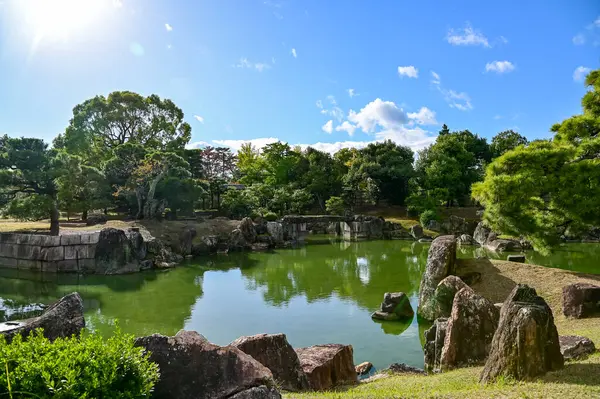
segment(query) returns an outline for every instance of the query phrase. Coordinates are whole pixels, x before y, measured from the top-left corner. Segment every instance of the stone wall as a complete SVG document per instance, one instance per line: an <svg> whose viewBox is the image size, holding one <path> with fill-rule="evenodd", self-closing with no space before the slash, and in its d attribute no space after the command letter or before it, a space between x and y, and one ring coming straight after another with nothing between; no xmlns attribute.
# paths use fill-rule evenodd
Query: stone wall
<svg viewBox="0 0 600 399"><path fill-rule="evenodd" d="M7 268L48 272L86 272L95 269L95 254L100 232L94 233L55 236L9 233L0 233L0 267Z"/></svg>

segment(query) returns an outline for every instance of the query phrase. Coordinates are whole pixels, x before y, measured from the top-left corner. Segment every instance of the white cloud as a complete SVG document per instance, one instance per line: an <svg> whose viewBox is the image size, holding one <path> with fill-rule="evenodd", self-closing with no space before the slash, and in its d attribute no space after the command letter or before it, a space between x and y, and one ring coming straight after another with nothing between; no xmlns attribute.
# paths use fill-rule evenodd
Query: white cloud
<svg viewBox="0 0 600 399"><path fill-rule="evenodd" d="M573 44L577 45L581 45L585 44L586 38L585 40L585 35L580 33L573 37L572 40Z"/></svg>
<svg viewBox="0 0 600 399"><path fill-rule="evenodd" d="M389 101L383 101L378 98L377 99L368 104L357 113L355 111L351 110L348 116L348 120L356 125L367 134L375 131L378 126L384 129L390 129L398 127L409 121L405 112L394 103Z"/></svg>
<svg viewBox="0 0 600 399"><path fill-rule="evenodd" d="M120 0L113 0L113 6L116 8L122 8L123 4L124 3Z"/></svg>
<svg viewBox="0 0 600 399"><path fill-rule="evenodd" d="M582 82L584 81L586 76L591 70L590 68L589 68L581 66L577 67L573 73L573 80L578 82Z"/></svg>
<svg viewBox="0 0 600 399"><path fill-rule="evenodd" d="M203 123L204 123L204 119L203 117L198 115L194 115L194 117L198 122Z"/></svg>
<svg viewBox="0 0 600 399"><path fill-rule="evenodd" d="M412 129L408 129L404 127L397 129L389 129L375 134L378 141L391 140L397 144L410 147L414 151L420 150L428 146L434 142L436 137L419 127Z"/></svg>
<svg viewBox="0 0 600 399"><path fill-rule="evenodd" d="M174 29L173 28L169 23L165 23L165 29L169 32L170 32Z"/></svg>
<svg viewBox="0 0 600 399"><path fill-rule="evenodd" d="M321 100L317 100L316 102L316 106L320 109L323 109L323 105Z"/></svg>
<svg viewBox="0 0 600 399"><path fill-rule="evenodd" d="M347 92L350 98L352 98L358 95L359 94L355 93L355 89L351 88L346 90L348 91Z"/></svg>
<svg viewBox="0 0 600 399"><path fill-rule="evenodd" d="M432 76L433 78L431 82L438 91L443 95L445 100L451 108L455 108L462 111L465 111L473 109L470 98L468 94L463 92L458 92L444 88L441 84L441 80L439 75L432 71Z"/></svg>
<svg viewBox="0 0 600 399"><path fill-rule="evenodd" d="M196 149L212 145L210 143L203 141L198 141L196 142L189 143L185 146L187 150L188 149Z"/></svg>
<svg viewBox="0 0 600 399"><path fill-rule="evenodd" d="M332 95L328 95L327 98L328 100L332 105L336 105L337 103L337 102L334 96Z"/></svg>
<svg viewBox="0 0 600 399"><path fill-rule="evenodd" d="M508 41L504 36L500 36L498 39L499 42L503 44L507 44L508 42Z"/></svg>
<svg viewBox="0 0 600 399"><path fill-rule="evenodd" d="M464 46L472 45L476 46L481 45L485 47L491 47L486 36L485 36L480 32L472 28L472 27L468 22L464 29L455 30L451 29L447 32L446 39L450 44L455 45L466 45Z"/></svg>
<svg viewBox="0 0 600 399"><path fill-rule="evenodd" d="M321 114L328 115L329 115L337 120L338 122L342 120L344 116L344 112L343 111L340 107L336 106L329 110L325 109L321 109Z"/></svg>
<svg viewBox="0 0 600 399"><path fill-rule="evenodd" d="M343 131L347 132L349 136L353 136L355 131L357 128L358 127L354 125L347 121L345 121L340 125L339 125L334 129L337 131Z"/></svg>
<svg viewBox="0 0 600 399"><path fill-rule="evenodd" d="M262 72L263 70L270 69L271 65L270 64L262 63L254 63L250 62L247 58L240 58L239 62L238 63L234 65L234 67L239 68L243 68L254 69L258 71L258 72Z"/></svg>
<svg viewBox="0 0 600 399"><path fill-rule="evenodd" d="M324 124L321 128L323 131L329 134L331 134L333 130L333 122L334 121L330 120Z"/></svg>
<svg viewBox="0 0 600 399"><path fill-rule="evenodd" d="M514 64L513 64L509 61L492 61L494 62L487 63L485 67L485 71L488 72L495 72L499 74L506 73L513 71L515 68Z"/></svg>
<svg viewBox="0 0 600 399"><path fill-rule="evenodd" d="M292 48L291 53L294 58L297 58L297 52L295 48Z"/></svg>
<svg viewBox="0 0 600 399"><path fill-rule="evenodd" d="M437 125L438 123L436 120L436 113L426 107L422 107L419 111L415 113L407 113L408 118L412 120L416 123L422 125Z"/></svg>
<svg viewBox="0 0 600 399"><path fill-rule="evenodd" d="M268 144L274 143L280 141L278 138L268 137L270 138L259 138L244 140L213 140L212 142L215 144L232 148L235 152L239 150L243 144L250 143L256 148L260 149Z"/></svg>
<svg viewBox="0 0 600 399"><path fill-rule="evenodd" d="M399 76L406 76L410 78L418 78L418 69L411 65L412 66L398 66L398 68L397 68Z"/></svg>

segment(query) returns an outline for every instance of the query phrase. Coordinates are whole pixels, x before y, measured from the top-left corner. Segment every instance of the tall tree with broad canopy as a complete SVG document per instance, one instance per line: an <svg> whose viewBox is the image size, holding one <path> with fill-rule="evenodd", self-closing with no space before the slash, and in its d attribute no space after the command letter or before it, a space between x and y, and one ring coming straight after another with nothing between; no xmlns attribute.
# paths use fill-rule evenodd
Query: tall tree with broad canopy
<svg viewBox="0 0 600 399"><path fill-rule="evenodd" d="M55 144L55 148L64 148L70 153L97 160L106 160L110 158L114 149L126 143L139 144L149 150L170 151L181 151L191 138L191 127L184 119L184 113L170 99L162 99L156 95L145 97L133 92L125 91L111 92L107 97L101 95L85 101L73 108L73 116L64 134L57 137Z"/></svg>
<svg viewBox="0 0 600 399"><path fill-rule="evenodd" d="M528 141L526 137L512 130L508 130L499 133L493 137L490 146L490 150L493 158L497 158L507 152L516 148L521 145L527 145Z"/></svg>
<svg viewBox="0 0 600 399"><path fill-rule="evenodd" d="M44 216L50 218L50 232L53 236L59 234L58 188L55 179L63 173L63 168L55 159L56 151L49 149L47 144L40 139L32 138L10 138L6 135L0 138L0 193L2 200L6 205L6 213L21 219L40 219Z"/></svg>
<svg viewBox="0 0 600 399"><path fill-rule="evenodd" d="M591 89L582 97L583 114L574 116L552 126L551 130L556 134L552 140L531 142L527 147L521 146L500 156L488 166L484 181L473 186L473 197L485 206L484 218L493 228L506 234L525 236L537 250L548 252L569 230L580 231L600 225L600 209L599 205L600 191L600 69L588 73L585 83Z"/></svg>

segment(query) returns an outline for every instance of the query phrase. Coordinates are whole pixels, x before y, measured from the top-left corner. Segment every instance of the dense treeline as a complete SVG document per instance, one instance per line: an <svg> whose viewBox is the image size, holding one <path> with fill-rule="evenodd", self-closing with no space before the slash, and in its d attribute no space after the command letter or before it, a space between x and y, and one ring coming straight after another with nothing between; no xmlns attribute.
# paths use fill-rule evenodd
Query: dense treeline
<svg viewBox="0 0 600 399"><path fill-rule="evenodd" d="M490 142L467 130L452 131L444 124L434 144L416 153L391 141L373 143L362 149L343 149L332 155L310 147L305 149L278 142L259 149L247 143L235 154L228 148L185 149L191 137L191 127L184 120L184 114L174 103L154 95L146 97L130 92L116 92L88 100L76 106L68 126L54 141L52 147L36 138L0 138L0 199L4 214L21 219L51 218L51 232L58 233L58 211L81 213L84 219L91 210L116 209L137 218L159 218L165 215L190 214L199 209L218 209L234 217L263 215L269 218L291 213L316 212L344 213L366 204L407 205L410 212L434 219L439 206L470 205L472 185L474 198L486 207L485 217L492 226L507 233L532 236L537 246L547 245L562 227L581 228L598 221L598 181L600 111L598 70L588 76L586 83L593 88L583 99L584 113L551 127L557 137L528 143L525 137L511 130L498 133Z"/></svg>

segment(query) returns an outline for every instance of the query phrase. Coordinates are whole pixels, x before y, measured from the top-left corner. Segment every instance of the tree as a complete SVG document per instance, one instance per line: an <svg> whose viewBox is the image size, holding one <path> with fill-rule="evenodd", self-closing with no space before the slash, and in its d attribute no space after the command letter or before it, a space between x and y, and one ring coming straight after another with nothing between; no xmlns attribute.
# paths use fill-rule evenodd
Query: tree
<svg viewBox="0 0 600 399"><path fill-rule="evenodd" d="M473 185L473 197L485 206L484 219L495 229L504 233L523 236L530 240L536 249L546 252L569 230L583 230L600 225L600 209L597 202L600 197L600 70L595 70L586 77L586 85L591 87L582 100L583 114L574 116L553 126L554 138L549 141L534 141L526 147L520 146L495 159L487 168L484 182Z"/></svg>
<svg viewBox="0 0 600 399"><path fill-rule="evenodd" d="M330 154L309 147L304 151L303 156L307 163L307 172L303 174L300 184L312 195L316 198L318 204L321 210L325 211L325 200L333 195L339 195L342 189L341 178L343 171L342 167L334 160Z"/></svg>
<svg viewBox="0 0 600 399"><path fill-rule="evenodd" d="M44 214L50 217L50 234L59 235L59 215L57 199L58 189L55 179L61 175L62 171L59 165L55 163L56 152L49 149L42 139L30 138L10 138L5 135L0 140L0 192L7 206L7 213L23 218L28 216L18 211L35 209L35 215Z"/></svg>
<svg viewBox="0 0 600 399"><path fill-rule="evenodd" d="M109 159L112 155L112 151L119 146L127 143L138 144L149 150L173 151L182 150L191 137L191 127L184 119L184 113L171 100L163 99L156 95L145 97L129 91L117 91L110 93L107 97L97 96L74 107L72 119L64 134L59 136L55 141L55 148L65 148L69 153L83 156L96 161Z"/></svg>
<svg viewBox="0 0 600 399"><path fill-rule="evenodd" d="M518 133L512 130L508 130L499 133L495 136L494 136L490 145L490 150L493 158L497 158L507 152L516 148L520 145L527 145L528 143L527 138Z"/></svg>

